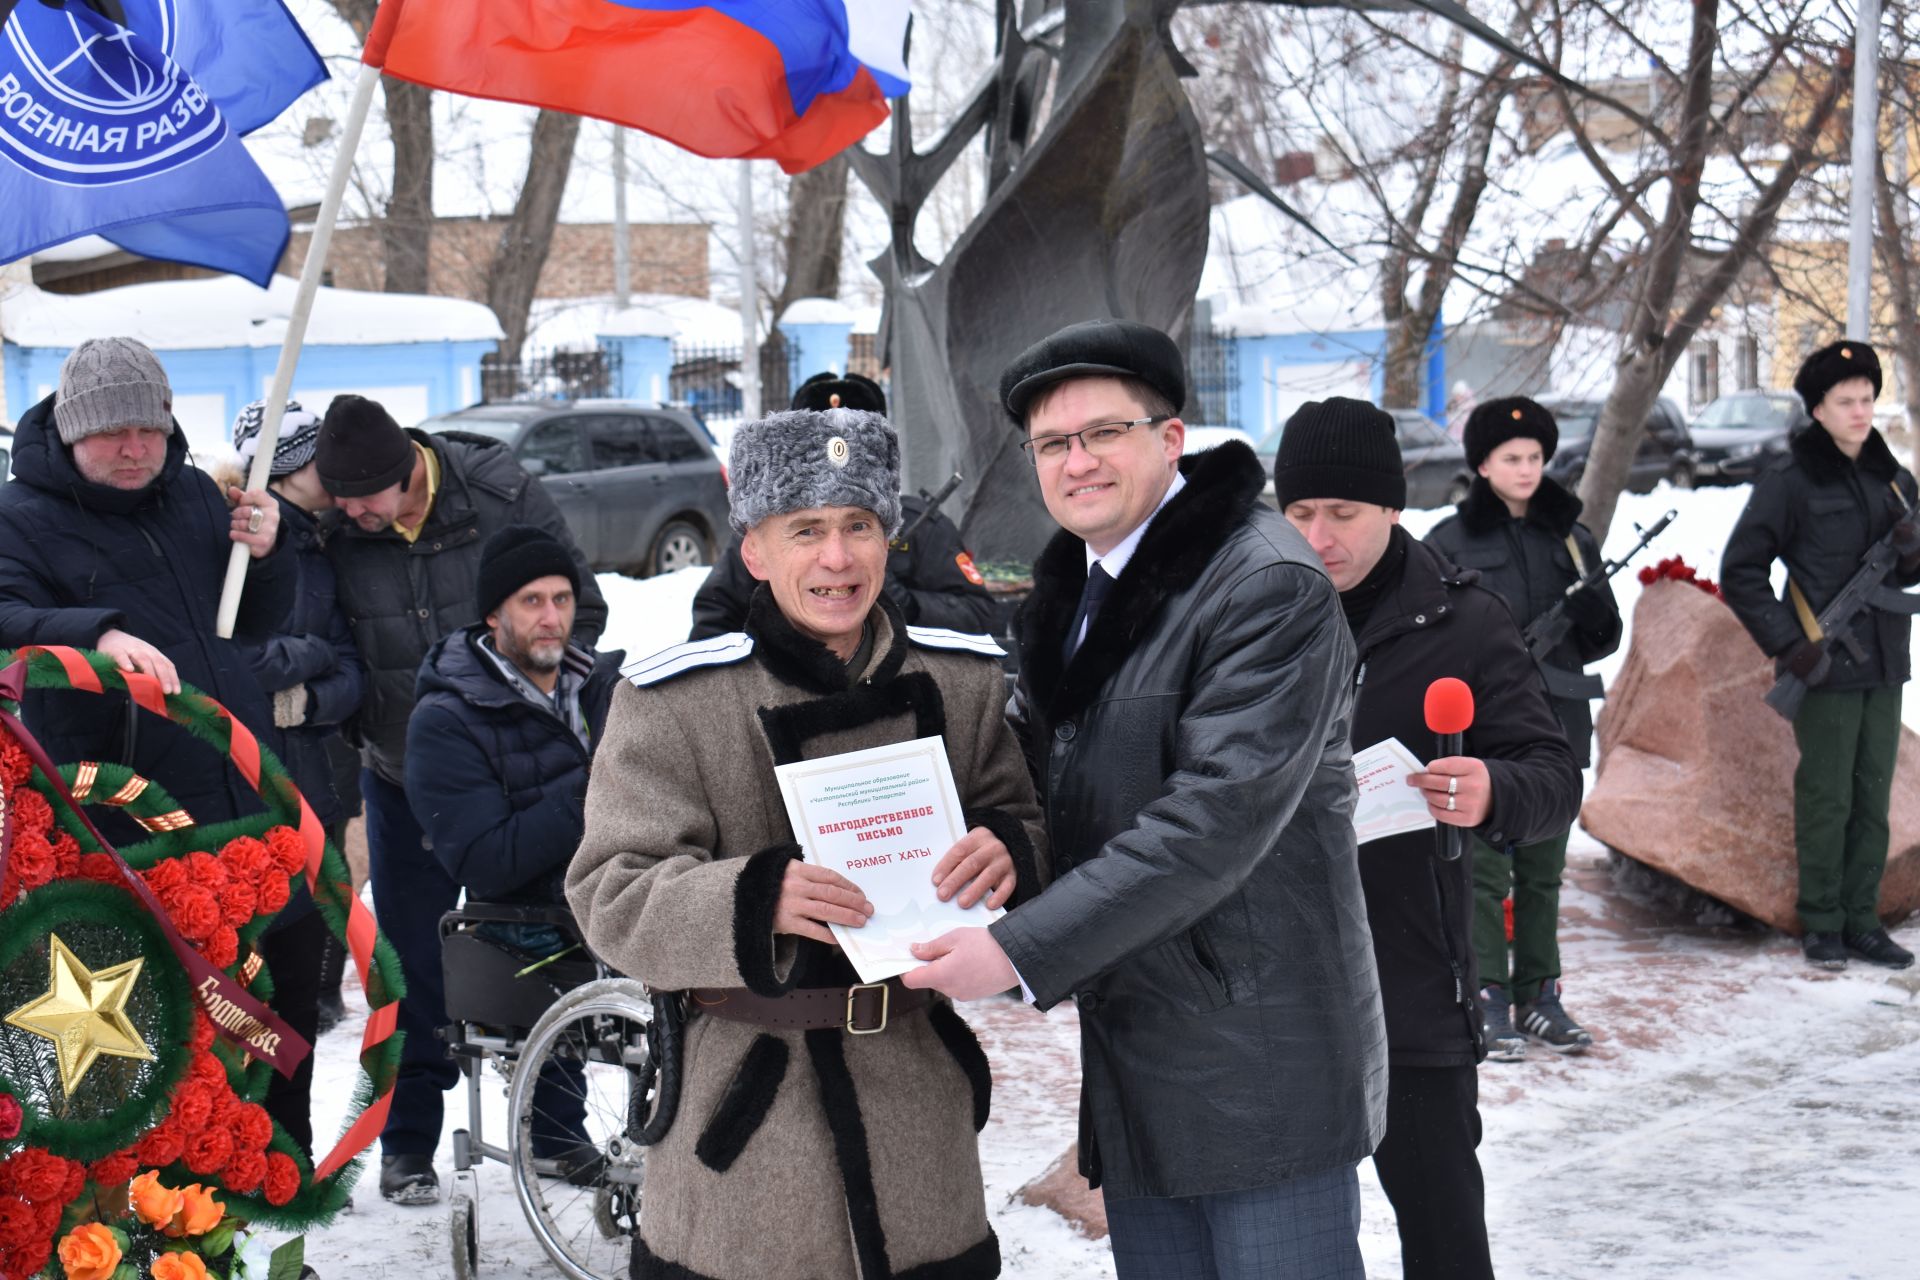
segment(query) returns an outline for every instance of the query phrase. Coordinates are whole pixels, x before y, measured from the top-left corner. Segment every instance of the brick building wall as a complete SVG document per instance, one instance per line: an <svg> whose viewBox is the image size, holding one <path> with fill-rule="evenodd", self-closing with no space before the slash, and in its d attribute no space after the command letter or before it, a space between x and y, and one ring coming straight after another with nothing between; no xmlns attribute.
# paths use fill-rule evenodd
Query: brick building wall
<svg viewBox="0 0 1920 1280"><path fill-rule="evenodd" d="M708 296L708 229L703 224L629 224L631 284L634 292ZM430 252L429 293L485 302L487 273L499 240L501 222L484 219L443 219L436 222ZM559 224L535 295L541 298L564 298L607 295L613 291L613 232L610 224ZM384 283L384 252L377 226L355 226L336 229L327 262L328 284L341 288L380 292ZM281 273L297 277L302 270L311 234L296 230L279 267Z"/></svg>

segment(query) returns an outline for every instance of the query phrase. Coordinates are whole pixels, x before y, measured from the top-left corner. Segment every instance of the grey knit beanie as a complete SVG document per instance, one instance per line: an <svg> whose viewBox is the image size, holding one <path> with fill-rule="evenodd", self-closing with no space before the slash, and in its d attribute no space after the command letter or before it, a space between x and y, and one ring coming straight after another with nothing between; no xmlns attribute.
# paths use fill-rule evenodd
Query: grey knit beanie
<svg viewBox="0 0 1920 1280"><path fill-rule="evenodd" d="M742 425L732 438L729 497L731 526L742 533L767 517L818 507L855 507L876 513L890 537L900 529L900 452L897 434L882 414L842 408L823 411L801 410L777 413Z"/></svg>
<svg viewBox="0 0 1920 1280"><path fill-rule="evenodd" d="M87 436L131 426L157 429L172 434L171 390L163 367L150 349L136 340L124 336L85 340L70 353L63 364L53 412L61 443L70 446Z"/></svg>

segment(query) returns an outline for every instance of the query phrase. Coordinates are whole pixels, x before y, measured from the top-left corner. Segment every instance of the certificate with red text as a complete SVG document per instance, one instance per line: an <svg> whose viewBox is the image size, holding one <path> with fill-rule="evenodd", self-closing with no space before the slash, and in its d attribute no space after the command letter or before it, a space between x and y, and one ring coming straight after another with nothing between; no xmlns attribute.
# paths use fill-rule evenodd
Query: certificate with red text
<svg viewBox="0 0 1920 1280"><path fill-rule="evenodd" d="M928 738L775 767L794 835L809 862L834 870L860 887L876 912L860 929L831 925L832 932L864 982L877 982L919 966L908 948L960 926L989 924L1003 913L980 904L968 910L938 899L931 874L941 858L968 830L941 737Z"/></svg>

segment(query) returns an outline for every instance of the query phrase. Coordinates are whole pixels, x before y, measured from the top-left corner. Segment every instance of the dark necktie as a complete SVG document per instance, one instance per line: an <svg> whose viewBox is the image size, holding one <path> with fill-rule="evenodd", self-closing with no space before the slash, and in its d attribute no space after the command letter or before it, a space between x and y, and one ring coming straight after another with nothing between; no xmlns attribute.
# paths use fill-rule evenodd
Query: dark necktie
<svg viewBox="0 0 1920 1280"><path fill-rule="evenodd" d="M1078 610L1065 638L1062 658L1063 664L1068 663L1079 646L1084 627L1089 632L1104 601L1115 581L1097 561L1090 568Z"/></svg>

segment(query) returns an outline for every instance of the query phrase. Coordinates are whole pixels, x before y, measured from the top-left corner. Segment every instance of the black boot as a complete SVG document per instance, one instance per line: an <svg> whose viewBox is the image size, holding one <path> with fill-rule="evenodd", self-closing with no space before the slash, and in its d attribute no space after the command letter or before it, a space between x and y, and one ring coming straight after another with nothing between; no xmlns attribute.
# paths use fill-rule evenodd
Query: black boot
<svg viewBox="0 0 1920 1280"><path fill-rule="evenodd" d="M437 1202L440 1194L438 1180L429 1155L403 1155L382 1155L380 1177L380 1193L390 1202L405 1205L425 1205Z"/></svg>
<svg viewBox="0 0 1920 1280"><path fill-rule="evenodd" d="M1879 966L1897 970L1909 968L1914 962L1913 954L1892 940L1884 928L1875 928L1864 933L1849 933L1844 936L1845 952L1850 955Z"/></svg>
<svg viewBox="0 0 1920 1280"><path fill-rule="evenodd" d="M1844 970L1847 966L1848 949L1838 933L1821 933L1809 932L1803 939L1803 953L1806 960L1812 966L1831 971Z"/></svg>

